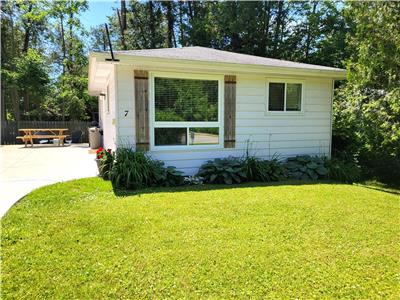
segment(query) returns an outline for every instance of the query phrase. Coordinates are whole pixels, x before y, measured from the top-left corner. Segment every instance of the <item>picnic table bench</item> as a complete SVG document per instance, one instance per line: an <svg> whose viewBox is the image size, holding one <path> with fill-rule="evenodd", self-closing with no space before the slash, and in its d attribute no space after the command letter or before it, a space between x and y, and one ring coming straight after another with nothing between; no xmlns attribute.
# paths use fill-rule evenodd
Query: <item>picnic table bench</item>
<svg viewBox="0 0 400 300"><path fill-rule="evenodd" d="M30 142L32 148L33 146L33 139L37 139L46 138L53 139L57 138L60 141L58 145L59 147L61 143L61 145L64 146L64 139L68 136L64 133L69 130L68 129L62 128L61 129L57 128L37 128L33 129L19 129L19 131L23 133L23 136L17 136L17 139L21 139L25 144L25 148L26 147L28 142ZM38 134L39 132L42 133L46 133L44 134Z"/></svg>

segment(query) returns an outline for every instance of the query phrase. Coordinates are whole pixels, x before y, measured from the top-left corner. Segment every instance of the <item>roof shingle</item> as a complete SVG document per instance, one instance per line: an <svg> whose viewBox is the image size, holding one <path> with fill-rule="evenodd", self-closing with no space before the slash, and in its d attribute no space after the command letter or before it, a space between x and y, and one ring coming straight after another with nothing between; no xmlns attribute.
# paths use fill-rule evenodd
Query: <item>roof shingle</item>
<svg viewBox="0 0 400 300"><path fill-rule="evenodd" d="M147 57L182 60L201 61L226 63L265 66L274 67L294 68L314 70L331 71L344 71L343 69L295 62L269 58L237 53L196 46L197 47L169 48L151 49L141 50L115 51L115 54L143 57Z"/></svg>

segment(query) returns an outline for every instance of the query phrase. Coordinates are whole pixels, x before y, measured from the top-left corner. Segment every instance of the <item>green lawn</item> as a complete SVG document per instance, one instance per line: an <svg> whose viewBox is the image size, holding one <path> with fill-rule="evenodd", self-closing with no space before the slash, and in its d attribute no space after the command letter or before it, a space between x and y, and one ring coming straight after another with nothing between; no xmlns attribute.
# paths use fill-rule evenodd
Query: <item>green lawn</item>
<svg viewBox="0 0 400 300"><path fill-rule="evenodd" d="M229 188L224 186L214 187L207 186L149 190L135 195L115 195L110 183L97 178L91 178L53 185L34 191L13 208L2 220L2 299L93 299L116 298L121 299L144 298L357 298L369 299L374 298L399 299L399 216L400 195L359 186L324 183L299 185L287 184L266 186L251 184Z"/></svg>

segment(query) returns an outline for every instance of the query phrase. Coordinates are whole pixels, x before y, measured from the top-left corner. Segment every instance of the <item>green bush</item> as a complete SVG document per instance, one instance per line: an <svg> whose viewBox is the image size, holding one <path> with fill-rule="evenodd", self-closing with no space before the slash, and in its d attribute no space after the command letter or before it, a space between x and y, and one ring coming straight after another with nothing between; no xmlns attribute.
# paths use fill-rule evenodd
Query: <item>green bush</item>
<svg viewBox="0 0 400 300"><path fill-rule="evenodd" d="M400 184L400 155L393 155L378 153L363 153L359 155L359 160L362 172L364 179L374 179L383 182L391 184Z"/></svg>
<svg viewBox="0 0 400 300"><path fill-rule="evenodd" d="M333 158L326 161L325 165L328 170L328 178L334 180L350 183L356 182L361 179L361 169L353 162L341 160L337 158Z"/></svg>
<svg viewBox="0 0 400 300"><path fill-rule="evenodd" d="M99 169L99 174L102 178L107 180L110 179L111 171L113 165L114 159L114 155L111 150L112 149L105 150L103 148L101 152L97 152L96 157L100 160Z"/></svg>
<svg viewBox="0 0 400 300"><path fill-rule="evenodd" d="M126 148L118 148L115 155L115 160L112 168L110 174L110 178L114 186L118 188L132 189L136 189L144 187L149 186L155 181L155 175L153 171L153 166L151 160L142 152L136 152L133 150Z"/></svg>
<svg viewBox="0 0 400 300"><path fill-rule="evenodd" d="M212 160L208 161L200 167L199 171L197 175L203 178L204 182L209 183L229 184L236 183L240 183L247 180L246 173L244 169L244 165L243 161L237 158L231 157L226 158L219 158Z"/></svg>
<svg viewBox="0 0 400 300"><path fill-rule="evenodd" d="M262 160L252 156L250 156L244 159L244 169L246 173L246 176L249 181L257 181L266 182L284 180L287 176L287 171L284 165L279 162L277 158L274 158L270 160Z"/></svg>
<svg viewBox="0 0 400 300"><path fill-rule="evenodd" d="M165 167L164 162L157 160L151 160L155 180L154 184L158 185L159 186L176 186L183 185L184 183L184 177L182 172L177 170L176 167L172 166Z"/></svg>
<svg viewBox="0 0 400 300"><path fill-rule="evenodd" d="M323 178L328 175L328 171L324 164L324 160L319 157L312 157L308 155L302 155L304 156L299 156L288 158L285 167L288 169L289 177L293 179L304 180L315 180Z"/></svg>
<svg viewBox="0 0 400 300"><path fill-rule="evenodd" d="M116 152L114 162L110 174L110 178L114 186L118 188L135 189L152 186L174 186L183 184L184 178L181 172L174 167L165 167L163 162L155 160L153 160L143 152L137 152L128 148L119 148Z"/></svg>

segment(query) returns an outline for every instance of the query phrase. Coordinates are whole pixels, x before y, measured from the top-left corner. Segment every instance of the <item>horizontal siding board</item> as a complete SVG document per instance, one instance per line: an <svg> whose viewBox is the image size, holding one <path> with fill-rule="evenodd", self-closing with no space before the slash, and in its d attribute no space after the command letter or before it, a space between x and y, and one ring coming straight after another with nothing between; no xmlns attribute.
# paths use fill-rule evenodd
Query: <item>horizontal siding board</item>
<svg viewBox="0 0 400 300"><path fill-rule="evenodd" d="M330 136L328 132L324 133L317 133L311 132L313 133L302 133L301 135L296 133L291 133L261 134L237 134L237 141L240 142L249 140L254 141L269 141L270 139L273 141L292 141L315 140L329 140Z"/></svg>
<svg viewBox="0 0 400 300"><path fill-rule="evenodd" d="M283 113L282 115L276 114L266 114L264 110L260 110L258 111L238 111L237 114L237 118L240 119L259 119L260 124L266 120L272 118L293 119L300 120L305 118L309 119L320 118L325 118L329 119L331 113L327 112L317 112L307 111L300 115L292 115Z"/></svg>
<svg viewBox="0 0 400 300"><path fill-rule="evenodd" d="M264 134L277 134L284 133L291 134L289 133L298 134L302 134L318 132L319 133L325 133L330 134L330 126L323 126L316 128L313 126L304 126L300 127L288 126L272 126L268 127L237 127L237 134L241 135Z"/></svg>
<svg viewBox="0 0 400 300"><path fill-rule="evenodd" d="M278 118L271 118L265 119L260 125L260 119L247 119L237 118L238 127L260 127L264 125L263 127L267 128L272 127L286 126L299 127L309 127L313 126L317 127L322 126L329 126L329 118L301 118L297 119L297 118L290 119L290 118L286 119Z"/></svg>

